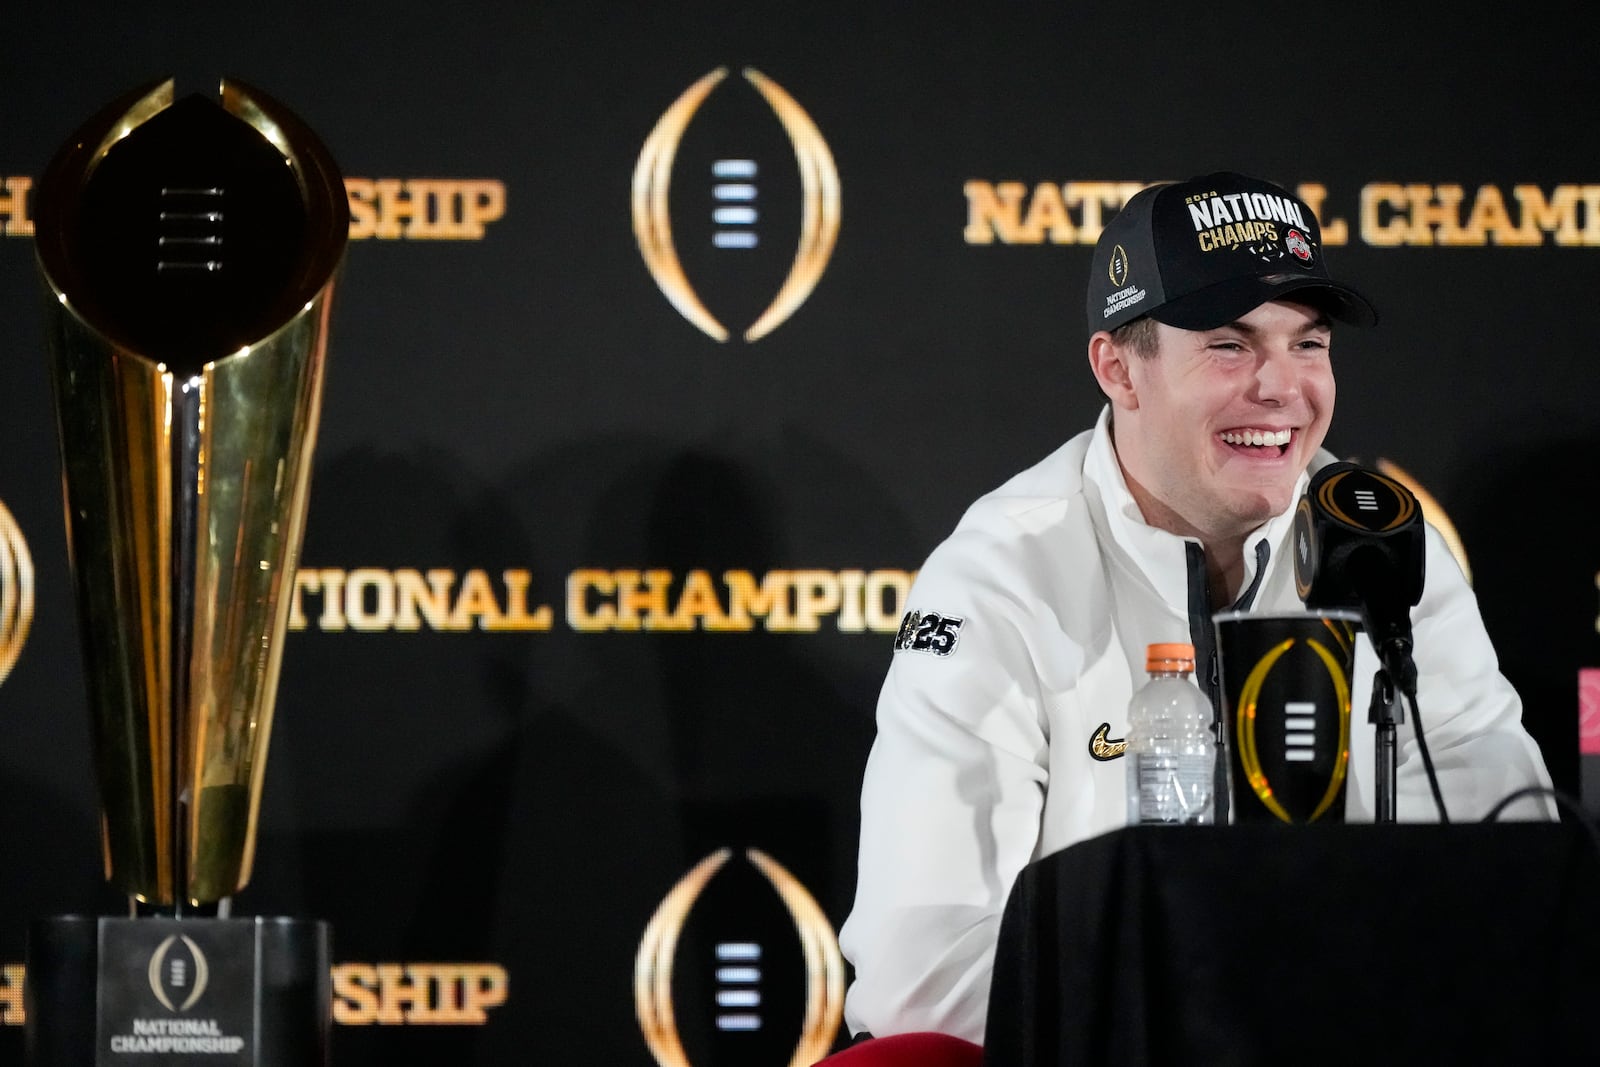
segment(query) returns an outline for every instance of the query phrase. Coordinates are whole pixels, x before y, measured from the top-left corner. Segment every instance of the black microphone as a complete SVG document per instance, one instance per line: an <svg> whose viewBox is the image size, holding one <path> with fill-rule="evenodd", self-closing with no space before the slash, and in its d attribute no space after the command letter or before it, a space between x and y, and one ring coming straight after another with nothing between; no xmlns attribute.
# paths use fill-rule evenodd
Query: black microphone
<svg viewBox="0 0 1600 1067"><path fill-rule="evenodd" d="M1294 569L1297 593L1308 608L1351 608L1359 610L1370 639L1395 685L1407 696L1415 700L1416 670L1411 658L1412 638L1410 608L1420 601L1424 585L1425 535L1423 516L1416 497L1396 479L1350 462L1335 462L1314 473L1297 509L1294 524Z"/></svg>

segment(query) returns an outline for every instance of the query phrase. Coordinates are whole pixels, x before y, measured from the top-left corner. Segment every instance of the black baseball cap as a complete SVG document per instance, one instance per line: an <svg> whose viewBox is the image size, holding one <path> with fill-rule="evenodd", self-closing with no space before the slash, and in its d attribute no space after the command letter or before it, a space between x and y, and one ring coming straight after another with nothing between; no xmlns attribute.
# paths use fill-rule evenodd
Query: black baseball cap
<svg viewBox="0 0 1600 1067"><path fill-rule="evenodd" d="M1294 293L1339 321L1360 326L1375 325L1378 312L1356 289L1330 279L1323 256L1319 222L1307 204L1279 185L1233 172L1218 172L1179 182L1160 183L1141 190L1109 221L1097 242L1088 286L1087 311L1089 331L1110 330L1146 314L1168 325L1191 330L1213 329L1239 319L1260 304Z"/></svg>

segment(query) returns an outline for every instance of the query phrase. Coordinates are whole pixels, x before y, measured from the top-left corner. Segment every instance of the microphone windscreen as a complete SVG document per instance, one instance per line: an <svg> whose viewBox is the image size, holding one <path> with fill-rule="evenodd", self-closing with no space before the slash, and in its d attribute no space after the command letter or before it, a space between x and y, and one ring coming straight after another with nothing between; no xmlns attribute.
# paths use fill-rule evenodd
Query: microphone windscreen
<svg viewBox="0 0 1600 1067"><path fill-rule="evenodd" d="M1407 605L1414 605L1421 598L1425 547L1421 508L1415 496L1403 484L1388 475L1348 462L1335 462L1315 471L1296 511L1293 534L1294 570L1297 594L1308 607L1360 607L1364 598L1357 578L1373 568L1351 566L1351 555L1359 551L1381 555L1396 586L1391 592Z"/></svg>

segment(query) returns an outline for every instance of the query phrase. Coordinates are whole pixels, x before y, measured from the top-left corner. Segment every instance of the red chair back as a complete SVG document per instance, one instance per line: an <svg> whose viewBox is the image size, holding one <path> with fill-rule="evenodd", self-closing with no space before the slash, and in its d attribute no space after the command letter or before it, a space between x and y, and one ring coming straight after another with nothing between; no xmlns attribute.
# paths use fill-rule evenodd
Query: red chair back
<svg viewBox="0 0 1600 1067"><path fill-rule="evenodd" d="M979 1045L953 1036L930 1032L919 1032L870 1039L840 1051L818 1062L814 1067L982 1067L982 1050Z"/></svg>

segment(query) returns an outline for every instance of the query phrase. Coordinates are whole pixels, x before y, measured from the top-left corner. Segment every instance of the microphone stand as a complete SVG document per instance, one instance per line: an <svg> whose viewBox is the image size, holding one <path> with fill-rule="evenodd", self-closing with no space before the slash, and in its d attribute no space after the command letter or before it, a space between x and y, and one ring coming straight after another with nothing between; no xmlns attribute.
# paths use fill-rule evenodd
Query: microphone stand
<svg viewBox="0 0 1600 1067"><path fill-rule="evenodd" d="M1368 721L1375 726L1376 804L1374 822L1379 823L1396 823L1397 724L1404 721L1404 710L1387 667L1380 667L1375 674Z"/></svg>

